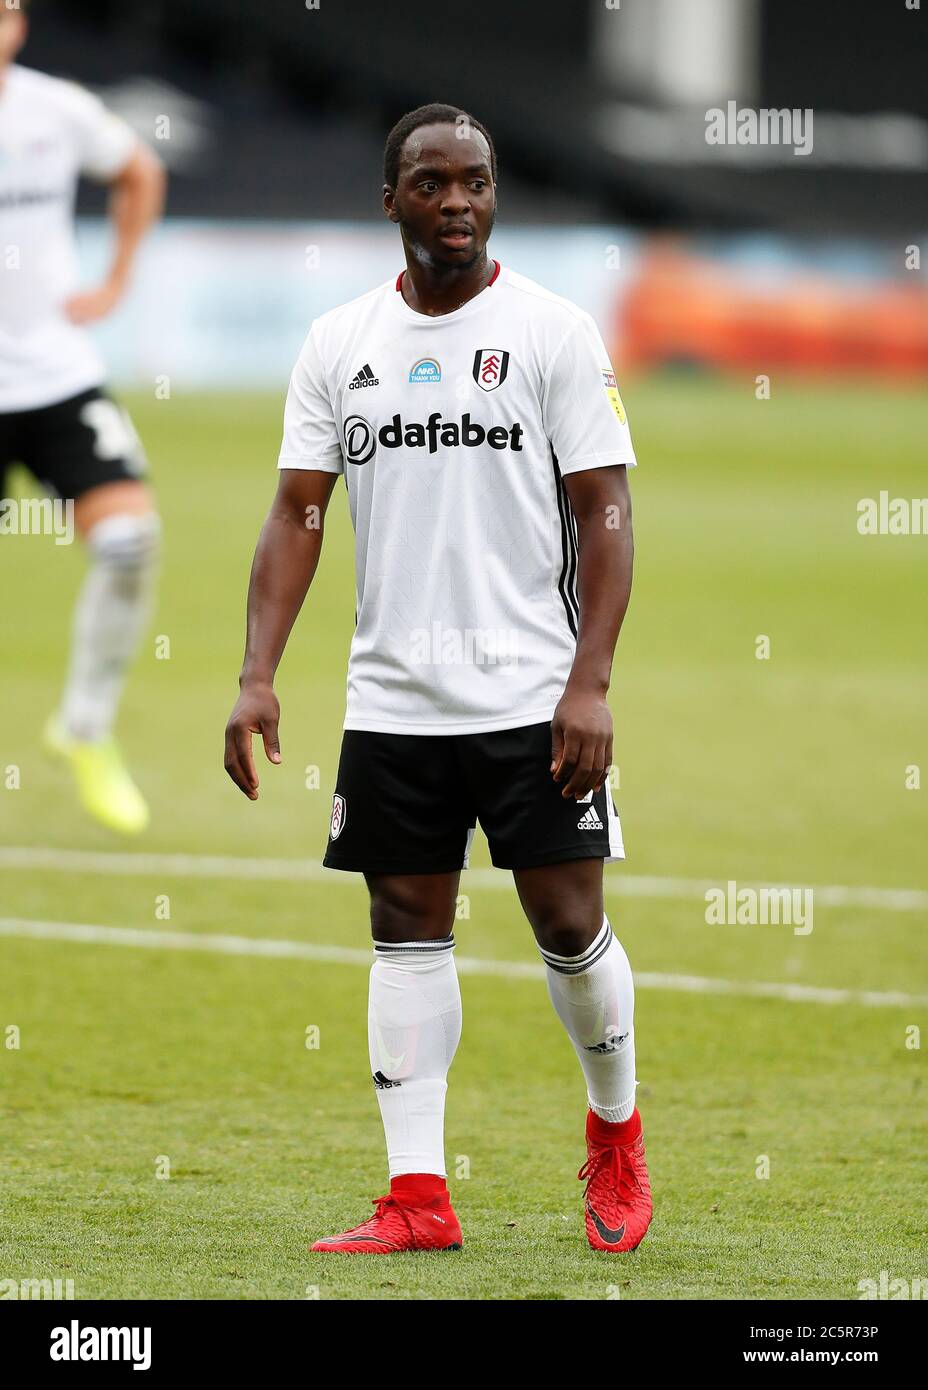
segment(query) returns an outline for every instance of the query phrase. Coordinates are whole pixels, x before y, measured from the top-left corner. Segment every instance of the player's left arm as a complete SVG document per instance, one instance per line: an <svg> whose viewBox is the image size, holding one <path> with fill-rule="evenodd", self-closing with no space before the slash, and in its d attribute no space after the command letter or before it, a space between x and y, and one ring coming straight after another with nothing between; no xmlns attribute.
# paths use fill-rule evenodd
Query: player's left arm
<svg viewBox="0 0 928 1390"><path fill-rule="evenodd" d="M565 798L578 798L601 787L613 758L613 722L607 699L616 644L631 594L634 548L631 505L626 466L618 465L580 471L564 477L564 483L577 524L579 623L575 657L565 689L552 720L552 773Z"/></svg>
<svg viewBox="0 0 928 1390"><path fill-rule="evenodd" d="M576 524L579 555L578 574L579 617L573 665L552 720L552 775L566 799L578 799L602 787L613 757L613 724L607 698L615 647L629 601L632 579L633 541L627 469L637 465L628 424L605 344L592 316L581 312L555 350L543 381L541 399L543 422Z"/></svg>
<svg viewBox="0 0 928 1390"><path fill-rule="evenodd" d="M128 287L136 255L143 237L164 209L166 178L163 163L124 120L109 111L96 97L78 87L63 88L60 98L68 103L68 114L78 167L84 175L109 187L108 215L114 234L114 249L107 274L98 286L71 296L63 307L75 323L88 323L104 317L117 305Z"/></svg>

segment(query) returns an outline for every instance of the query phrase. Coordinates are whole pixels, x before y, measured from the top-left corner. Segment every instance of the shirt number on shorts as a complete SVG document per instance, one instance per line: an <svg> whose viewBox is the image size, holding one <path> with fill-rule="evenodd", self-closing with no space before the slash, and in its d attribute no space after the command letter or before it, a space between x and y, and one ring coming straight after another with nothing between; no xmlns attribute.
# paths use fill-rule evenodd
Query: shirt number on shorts
<svg viewBox="0 0 928 1390"><path fill-rule="evenodd" d="M84 405L80 413L81 422L94 432L94 452L99 459L109 461L119 459L124 461L128 470L138 475L144 473L145 463L141 442L126 412L112 401L105 399L95 399Z"/></svg>

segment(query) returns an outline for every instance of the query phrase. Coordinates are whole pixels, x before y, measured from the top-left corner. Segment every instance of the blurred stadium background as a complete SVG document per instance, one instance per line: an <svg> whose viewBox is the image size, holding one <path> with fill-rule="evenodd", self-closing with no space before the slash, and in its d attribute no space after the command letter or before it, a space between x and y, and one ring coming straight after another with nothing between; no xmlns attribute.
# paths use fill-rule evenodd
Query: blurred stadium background
<svg viewBox="0 0 928 1390"><path fill-rule="evenodd" d="M505 173L500 186L499 254L597 311L621 367L683 364L747 368L761 356L768 367L923 374L928 366L928 288L904 255L928 221L928 90L923 80L926 50L921 13L864 0L808 6L800 0L629 0L614 9L595 3L470 4L459 22L427 7L359 0L309 10L297 0L272 0L247 10L223 0L181 6L166 0L87 0L79 6L41 0L26 61L88 83L155 145L172 172L169 219L149 249L134 301L105 335L116 380L146 386L155 372L176 373L187 387L277 387L291 365L308 317L379 282L396 263L396 238L378 210L384 134L403 111L437 95L473 109L494 133ZM787 146L707 145L704 113L731 100L748 107L813 109L815 146L810 158ZM87 224L88 258L99 255L100 228ZM84 188L81 209L100 210L100 195Z"/></svg>
<svg viewBox="0 0 928 1390"><path fill-rule="evenodd" d="M0 1027L19 1026L23 1045L3 1053L0 1275L73 1277L78 1297L461 1297L610 1298L617 1274L582 1246L577 1185L582 1098L572 1055L552 1018L509 878L489 869L484 845L461 885L466 1029L449 1096L448 1154L468 1243L458 1262L331 1267L305 1255L306 1239L354 1219L382 1182L381 1139L363 1051L367 899L360 879L319 870L339 743L354 597L349 519L334 501L320 573L281 670L283 768L264 770L259 805L240 799L221 769L222 730L234 696L252 544L272 492L285 383L311 317L397 273L399 239L379 212L384 135L405 109L437 98L470 108L493 132L501 165L494 255L593 312L614 355L642 467L633 478L639 570L612 691L627 864L607 871L609 913L639 975L639 1078L658 1206L652 1236L621 1272L621 1297L856 1297L860 1278L924 1276L924 1062L912 1040L925 1015L926 811L910 769L925 767L926 537L859 535L859 499L925 494L928 342L928 101L925 12L866 0L621 0L621 5L473 1L460 11L401 3L196 0L37 0L23 63L87 83L156 147L171 172L168 216L144 248L133 292L98 338L150 456L165 526L165 563L153 636L170 639L170 660L148 643L129 683L119 734L155 814L144 841L126 847L81 817L63 773L43 762L38 733L57 692L80 554L22 536L0 544L4 604L2 766L22 769L19 789L1 791ZM704 887L724 882L816 884L815 931L705 925ZM706 144L706 111L734 100L740 107L813 108L814 149ZM83 187L78 208L86 278L105 263L101 192ZM771 637L770 661L755 659L757 636ZM153 1176L167 1154L173 1180Z"/></svg>

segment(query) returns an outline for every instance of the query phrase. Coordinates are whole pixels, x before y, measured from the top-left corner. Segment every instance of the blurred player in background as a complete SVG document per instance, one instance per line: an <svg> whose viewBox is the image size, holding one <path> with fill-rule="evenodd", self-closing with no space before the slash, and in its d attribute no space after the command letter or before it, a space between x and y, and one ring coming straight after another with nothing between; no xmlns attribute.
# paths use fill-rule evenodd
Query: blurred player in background
<svg viewBox="0 0 928 1390"><path fill-rule="evenodd" d="M259 542L250 585L248 637L240 697L226 731L226 768L248 797L258 796L251 733L261 732L269 758L280 761L274 673L320 557L323 516L338 476L344 476L356 535L358 617L350 655L347 712L325 865L364 874L369 889L374 947L368 1018L369 1057L387 1139L390 1189L370 1219L311 1248L354 1254L458 1247L462 1234L447 1191L443 1138L446 1079L462 1028L452 929L459 884L477 818L487 835L494 865L510 870L545 964L551 1001L579 1057L587 1088L586 1235L594 1249L623 1253L640 1243L651 1220L651 1197L635 1091L634 994L630 963L603 910L603 863L625 856L608 780L614 747L607 696L615 647L631 589L633 548L627 470L636 459L606 348L590 314L486 256L496 210L496 156L487 130L456 108L438 104L412 111L392 130L385 151L384 211L401 232L406 266L397 278L315 320L293 373L286 408L278 495Z"/></svg>
<svg viewBox="0 0 928 1390"><path fill-rule="evenodd" d="M104 367L84 326L109 315L126 291L139 242L163 207L165 178L161 164L126 125L84 89L14 63L27 36L26 1L0 0L0 339L0 497L5 497L4 475L9 464L23 463L50 494L73 503L75 528L86 543L91 563L74 611L70 662L61 702L46 724L45 745L70 763L84 808L109 828L130 834L143 830L149 817L147 805L123 764L111 735L127 669L144 629L152 602L160 523L145 481L146 459L127 414L103 392ZM109 274L97 288L76 293L78 268L73 223L75 188L81 174L108 185L115 246Z"/></svg>

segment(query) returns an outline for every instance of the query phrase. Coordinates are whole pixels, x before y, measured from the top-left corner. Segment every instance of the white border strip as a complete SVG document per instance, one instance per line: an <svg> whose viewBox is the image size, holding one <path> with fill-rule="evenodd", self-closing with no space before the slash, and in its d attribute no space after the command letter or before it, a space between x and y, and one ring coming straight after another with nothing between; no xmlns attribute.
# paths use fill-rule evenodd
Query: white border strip
<svg viewBox="0 0 928 1390"><path fill-rule="evenodd" d="M373 951L293 941L183 932L8 918L0 918L0 937L141 948L210 952L231 955L358 965L370 968ZM896 992L859 991L790 984L724 980L703 977L643 972L635 974L636 988L739 997L761 997L801 1003L862 1005L870 1007L928 1007L928 997ZM510 962L457 956L456 963L460 973L542 981L545 977L545 968L540 962Z"/></svg>
<svg viewBox="0 0 928 1390"><path fill-rule="evenodd" d="M0 869L126 876L166 876L291 882L330 881L352 882L351 877L313 860L197 855L178 853L118 853L60 849L51 847L0 847ZM815 907L849 907L928 912L928 890L841 885L813 885ZM704 899L707 890L723 887L727 879L688 879L628 875L623 872L606 874L607 895L651 899ZM462 879L462 888L506 889L511 886L510 872L491 868L468 869ZM766 888L802 888L808 885L756 884L739 881L739 887Z"/></svg>

